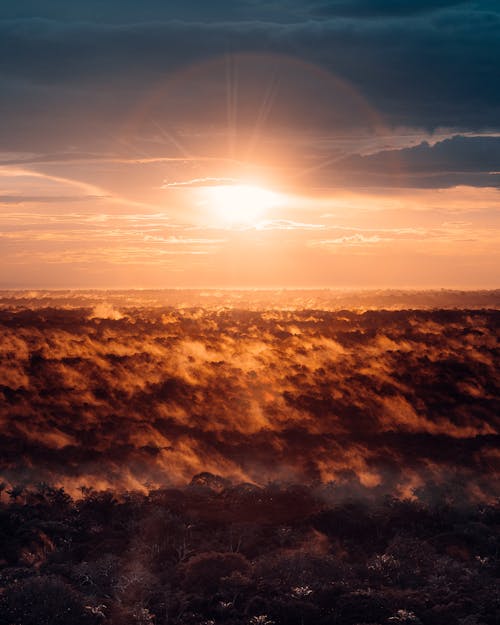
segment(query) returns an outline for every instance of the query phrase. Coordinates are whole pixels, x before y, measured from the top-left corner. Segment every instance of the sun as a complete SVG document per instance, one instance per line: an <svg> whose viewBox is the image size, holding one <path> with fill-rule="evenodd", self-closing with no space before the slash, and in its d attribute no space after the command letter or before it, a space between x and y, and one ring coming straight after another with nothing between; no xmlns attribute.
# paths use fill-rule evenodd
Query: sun
<svg viewBox="0 0 500 625"><path fill-rule="evenodd" d="M208 206L213 215L217 220L229 225L253 225L266 215L268 210L281 204L283 200L282 194L261 187L248 184L225 184L207 187L203 188L203 203Z"/></svg>

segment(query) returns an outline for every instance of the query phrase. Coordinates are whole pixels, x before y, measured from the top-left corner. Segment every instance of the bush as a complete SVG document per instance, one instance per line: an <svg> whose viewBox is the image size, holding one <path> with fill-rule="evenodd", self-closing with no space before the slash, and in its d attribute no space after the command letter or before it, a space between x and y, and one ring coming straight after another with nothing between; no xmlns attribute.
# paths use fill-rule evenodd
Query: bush
<svg viewBox="0 0 500 625"><path fill-rule="evenodd" d="M0 625L93 625L102 621L99 616L86 609L81 596L63 581L55 577L33 577L7 587L0 600Z"/></svg>

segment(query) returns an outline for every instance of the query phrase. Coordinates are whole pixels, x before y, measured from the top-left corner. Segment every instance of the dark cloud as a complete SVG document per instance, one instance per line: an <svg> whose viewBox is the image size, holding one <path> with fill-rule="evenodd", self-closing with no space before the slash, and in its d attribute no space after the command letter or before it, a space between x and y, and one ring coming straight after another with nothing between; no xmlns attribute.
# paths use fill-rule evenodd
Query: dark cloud
<svg viewBox="0 0 500 625"><path fill-rule="evenodd" d="M320 176L335 178L336 182L348 185L366 183L369 179L371 185L429 188L443 188L463 184L482 187L500 187L500 137L492 136L477 136L473 137L455 136L431 145L425 142L410 148L383 151L364 156L356 155L335 161L333 168L329 167Z"/></svg>
<svg viewBox="0 0 500 625"><path fill-rule="evenodd" d="M417 146L399 150L397 157L404 167L415 173L446 172L482 172L487 173L500 171L500 137L486 136L467 137L461 136L455 136L432 145L427 142L423 142ZM382 168L390 165L392 158L390 152L382 152L369 156L349 159L349 162L372 163Z"/></svg>
<svg viewBox="0 0 500 625"><path fill-rule="evenodd" d="M112 1L91 0L69 3L64 0L47 0L41 3L36 0L19 0L15 3L5 3L0 9L0 14L5 18L20 18L36 17L66 21L85 21L101 23L125 23L177 19L213 22L220 21L250 19L264 19L293 20L307 12L307 3L287 0L212 0L208 2L204 0L144 0L139 4L134 0L122 0Z"/></svg>
<svg viewBox="0 0 500 625"><path fill-rule="evenodd" d="M408 2L404 0L330 0L327 2L319 3L311 9L311 13L315 15L332 16L385 17L389 16L410 15L415 15L438 11L448 8L472 4L468 1L446 0L422 0L418 2Z"/></svg>
<svg viewBox="0 0 500 625"><path fill-rule="evenodd" d="M83 21L113 23L129 23L133 22L176 19L212 22L218 21L269 20L281 22L294 22L311 16L318 17L332 16L363 17L375 17L415 15L459 7L464 7L470 10L486 9L495 10L495 3L486 1L478 2L454 0L422 0L418 2L408 2L404 0L213 0L209 3L204 0L185 0L181 1L145 0L139 5L133 0L120 0L120 2L92 0L70 3L60 0L48 0L42 3L32 0L19 0L14 4L4 4L0 10L0 14L5 18L21 18L36 17L66 21Z"/></svg>
<svg viewBox="0 0 500 625"><path fill-rule="evenodd" d="M38 146L55 134L64 146L76 139L113 132L117 121L136 105L138 100L175 72L191 65L217 58L241 53L282 54L314 64L329 71L352 84L374 109L381 113L387 124L431 128L443 126L466 130L497 128L500 110L500 91L496 77L500 54L500 14L464 6L414 17L406 16L386 20L344 19L321 19L283 23L270 20L193 22L173 20L144 23L115 24L53 21L42 19L3 20L0 25L1 37L0 71L3 78L2 101L2 134L9 145L32 142ZM320 132L332 131L331 104L326 97L319 100L300 75L293 97L287 94L290 110L298 112L289 122L295 126L299 118L303 127L315 126ZM193 92L184 94L185 103L174 98L158 121L169 118L171 125L193 122L203 112L197 102L210 102L210 87L201 83L198 88L208 99L193 98ZM266 93L269 58L260 64L265 79L260 80L257 67L252 80ZM220 70L219 89L226 89L227 74Z"/></svg>

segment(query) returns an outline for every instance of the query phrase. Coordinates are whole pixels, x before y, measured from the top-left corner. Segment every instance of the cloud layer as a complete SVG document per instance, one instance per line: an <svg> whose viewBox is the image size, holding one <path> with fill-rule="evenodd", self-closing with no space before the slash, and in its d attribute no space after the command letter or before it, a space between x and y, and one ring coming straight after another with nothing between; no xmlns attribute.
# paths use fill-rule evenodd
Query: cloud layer
<svg viewBox="0 0 500 625"><path fill-rule="evenodd" d="M167 12L151 1L134 13L110 3L117 20L97 21L98 10L61 12L61 7L43 10L20 5L17 18L6 10L0 24L2 47L0 73L3 78L2 127L4 142L13 146L27 142L26 131L32 144L41 139L65 145L70 141L82 141L88 130L106 127L107 134L117 132L116 122L136 106L138 94L152 91L162 79L166 81L192 66L233 55L255 53L269 57L254 77L263 87L267 68L275 55L284 55L301 62L307 62L349 83L392 126L427 128L445 127L466 130L498 128L500 94L495 77L500 53L499 41L500 15L493 3L418 2L418 11L408 10L403 3L344 2L300 4L282 2L275 5L276 11L266 11L261 3L221 3L204 12L200 4L173 3ZM324 98L318 111L312 89L297 89L287 106L301 111L311 109L315 112L301 122L306 128L319 125L324 133L337 129L331 114L331 104ZM203 110L192 102L190 108L178 108L159 119L186 125L186 114L202 116ZM205 106L205 117L213 122L218 117ZM221 73L218 78L222 88L227 77ZM204 104L211 94L205 89Z"/></svg>

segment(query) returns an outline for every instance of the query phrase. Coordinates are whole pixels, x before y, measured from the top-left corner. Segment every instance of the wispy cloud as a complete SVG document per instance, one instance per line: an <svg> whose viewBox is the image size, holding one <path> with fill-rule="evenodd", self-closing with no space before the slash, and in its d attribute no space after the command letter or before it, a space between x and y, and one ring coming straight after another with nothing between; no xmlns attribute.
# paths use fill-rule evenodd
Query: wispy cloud
<svg viewBox="0 0 500 625"><path fill-rule="evenodd" d="M65 203L69 203L87 201L96 201L104 199L110 199L111 195L90 195L68 196L61 195L47 196L11 195L0 195L0 204L10 205L11 204L42 204Z"/></svg>
<svg viewBox="0 0 500 625"><path fill-rule="evenodd" d="M285 219L275 219L273 220L264 220L253 226L257 230L321 230L325 228L324 224L299 222Z"/></svg>
<svg viewBox="0 0 500 625"><path fill-rule="evenodd" d="M165 181L161 188L186 187L205 187L209 186L230 185L239 181L234 178L228 178L206 177L204 178L196 178L182 181L166 182Z"/></svg>
<svg viewBox="0 0 500 625"><path fill-rule="evenodd" d="M357 247L382 243L394 240L394 239L387 237L382 237L378 235L367 235L359 233L351 235L345 235L340 237L329 239L324 239L310 242L309 244L312 246L324 247L339 246Z"/></svg>

